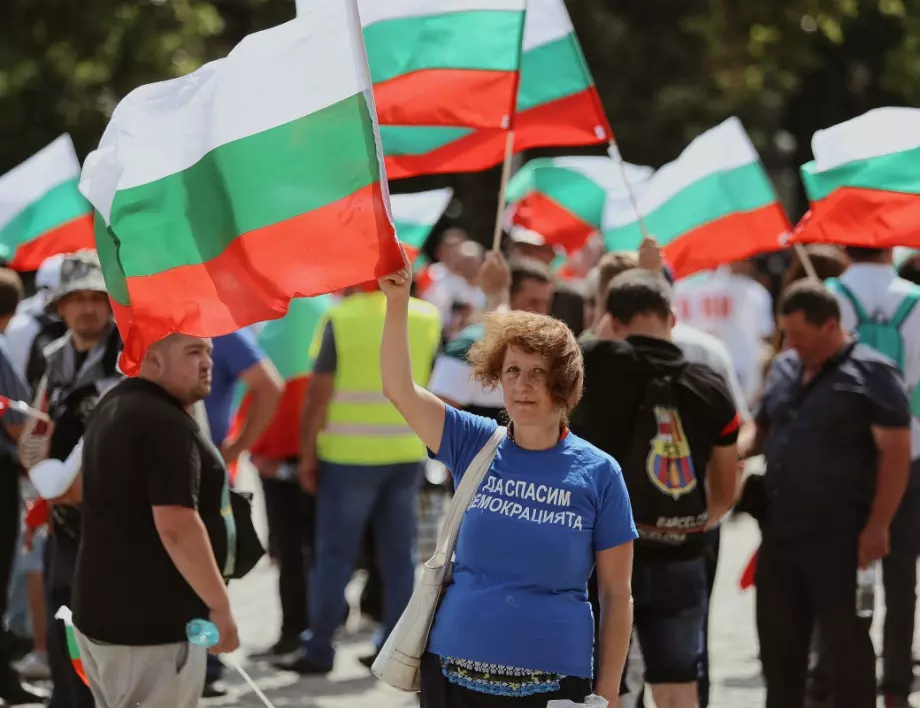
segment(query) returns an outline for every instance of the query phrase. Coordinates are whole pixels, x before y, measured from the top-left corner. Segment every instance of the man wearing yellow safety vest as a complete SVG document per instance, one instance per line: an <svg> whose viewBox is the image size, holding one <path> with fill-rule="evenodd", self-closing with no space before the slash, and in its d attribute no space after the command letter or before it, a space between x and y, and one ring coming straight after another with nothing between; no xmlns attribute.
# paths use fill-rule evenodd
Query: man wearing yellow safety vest
<svg viewBox="0 0 920 708"><path fill-rule="evenodd" d="M415 568L416 505L427 451L392 404L383 396L379 357L387 301L374 282L373 291L353 291L328 311L321 337L314 345L317 355L304 406L300 475L304 489L317 495L315 551L310 588L309 630L302 635L300 653L277 666L303 674L325 674L332 670L334 655L332 639L345 611L344 591L354 569L366 524L371 522L377 546L376 557L384 589L384 622L374 641L377 652L407 605L413 588ZM436 306L414 298L410 301L409 335L414 381L426 386L440 340L440 316ZM361 660L369 666L373 656Z"/></svg>

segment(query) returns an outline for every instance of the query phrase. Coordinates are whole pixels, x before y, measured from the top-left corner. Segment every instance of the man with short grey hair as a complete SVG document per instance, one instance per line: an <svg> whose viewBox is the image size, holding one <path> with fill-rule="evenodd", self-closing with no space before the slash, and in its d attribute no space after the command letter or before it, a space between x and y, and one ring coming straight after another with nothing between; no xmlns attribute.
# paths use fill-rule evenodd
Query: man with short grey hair
<svg viewBox="0 0 920 708"><path fill-rule="evenodd" d="M220 454L192 414L193 407L211 392L211 339L175 334L152 346L143 357L139 378L123 380L101 400L85 433L83 465L83 538L78 558L74 594L74 622L83 665L98 708L195 708L204 686L206 650L187 641L186 626L193 619L208 619L217 626L220 638L212 653L233 651L240 645L225 583L235 566L236 528L229 500L228 476Z"/></svg>

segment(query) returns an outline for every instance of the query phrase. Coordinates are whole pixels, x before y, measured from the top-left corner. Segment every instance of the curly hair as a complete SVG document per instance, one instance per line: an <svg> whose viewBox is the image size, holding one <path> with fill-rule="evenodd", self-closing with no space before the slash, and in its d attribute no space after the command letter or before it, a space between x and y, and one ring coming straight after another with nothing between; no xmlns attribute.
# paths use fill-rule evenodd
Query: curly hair
<svg viewBox="0 0 920 708"><path fill-rule="evenodd" d="M560 320L544 315L516 311L490 314L485 317L485 336L470 349L468 359L477 380L485 387L496 388L500 382L506 352L511 346L546 357L551 364L547 385L552 399L565 418L578 402L582 395L584 372L582 352L571 330Z"/></svg>

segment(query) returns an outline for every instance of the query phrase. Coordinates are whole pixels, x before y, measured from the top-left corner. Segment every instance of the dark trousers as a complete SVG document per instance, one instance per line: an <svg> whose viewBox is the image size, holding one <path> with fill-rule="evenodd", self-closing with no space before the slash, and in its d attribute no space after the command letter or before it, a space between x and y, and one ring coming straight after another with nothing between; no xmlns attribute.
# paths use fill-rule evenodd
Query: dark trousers
<svg viewBox="0 0 920 708"><path fill-rule="evenodd" d="M74 670L67 645L66 632L63 622L54 618L57 609L64 605L71 607L72 588L60 586L47 586L46 593L47 631L46 636L48 659L53 681L53 691L47 708L93 708L95 704L91 692ZM45 548L49 548L54 544L48 543Z"/></svg>
<svg viewBox="0 0 920 708"><path fill-rule="evenodd" d="M885 613L883 639L883 670L882 687L885 693L904 698L909 696L913 682L912 652L916 603L917 559L920 548L920 486L916 477L920 476L920 461L915 461L912 468L912 483L905 495L890 527L890 553L882 560L882 578L885 595Z"/></svg>
<svg viewBox="0 0 920 708"><path fill-rule="evenodd" d="M0 462L0 630L7 612L10 584L17 553L20 524L20 472L17 466ZM5 635L0 640L0 685L17 679L10 665L12 659L10 643Z"/></svg>
<svg viewBox="0 0 920 708"><path fill-rule="evenodd" d="M709 656L709 615L718 564L721 531L719 526L706 533L706 550L704 556L707 580L707 600L706 615L703 627L703 653L700 663L698 686L699 704L700 708L708 708L710 695Z"/></svg>
<svg viewBox="0 0 920 708"><path fill-rule="evenodd" d="M874 708L876 704L875 656L869 633L872 620L856 616L857 542L855 538L798 539L791 541L764 540L760 550L756 580L757 623L761 658L766 686L766 708L804 708L810 647L814 627L820 624L824 644L827 648L829 688L835 708Z"/></svg>
<svg viewBox="0 0 920 708"><path fill-rule="evenodd" d="M360 610L361 614L378 622L382 622L384 613L383 583L377 559L376 544L372 527L368 526L365 535L361 557L359 565L367 571L367 579L360 598Z"/></svg>
<svg viewBox="0 0 920 708"><path fill-rule="evenodd" d="M308 626L308 603L307 576L312 560L313 540L315 519L314 512L314 497L303 492L297 482L262 478L269 531L269 552L277 560L279 569L279 592L282 615L281 639L296 639Z"/></svg>

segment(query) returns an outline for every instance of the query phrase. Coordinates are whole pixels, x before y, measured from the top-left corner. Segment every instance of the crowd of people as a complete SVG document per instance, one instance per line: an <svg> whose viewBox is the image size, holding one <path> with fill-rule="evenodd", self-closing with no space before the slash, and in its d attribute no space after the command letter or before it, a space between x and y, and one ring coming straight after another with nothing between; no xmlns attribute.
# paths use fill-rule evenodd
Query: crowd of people
<svg viewBox="0 0 920 708"><path fill-rule="evenodd" d="M349 614L344 591L359 566L369 571L361 609L378 627L363 663L370 668L413 593L420 496L450 491L499 426L508 426L461 526L453 575L437 613L421 668L423 707L545 706L548 700L608 700L642 689L623 678L631 641L641 647L645 682L659 708L690 708L709 705L708 624L723 521L731 511L753 515L763 534L756 567L757 627L768 708L874 706L879 690L889 708L910 706L920 513L920 255L865 248L815 247L796 254L783 274L747 261L675 281L652 237L635 252L606 253L593 241L558 271L556 251L531 232L512 231L503 253L487 252L460 229L447 229L437 241L433 264L339 292L312 336L312 371L293 424L281 401L290 392L251 328L209 340L174 334L146 352L138 378L125 380L117 366L121 346L96 254L85 251L49 259L36 274L29 298L18 273L0 269L0 395L44 411L50 423L9 408L0 421L0 588L0 616L0 698L12 705L46 701L52 708L183 707L223 694L221 654L239 645L225 583L249 569L231 473L247 456L262 482L269 526L268 553L278 566L282 620L275 645L250 658L305 675L327 675L335 662L334 636ZM856 602L876 566L886 593L880 677L869 633L873 613ZM28 472L78 454L82 469L55 498L39 499ZM209 617L221 634L212 653L186 642L186 622ZM71 607L83 673L74 668L65 625L54 617L61 606ZM745 474L746 459L764 455L765 473ZM265 447L266 436L288 435L285 445ZM33 683L51 681L51 695Z"/></svg>

